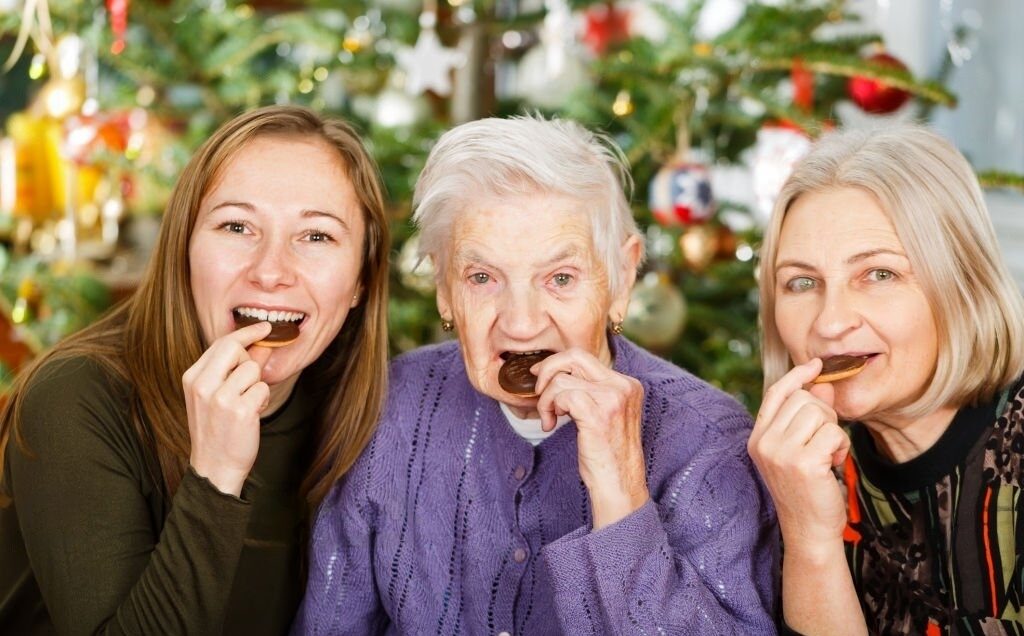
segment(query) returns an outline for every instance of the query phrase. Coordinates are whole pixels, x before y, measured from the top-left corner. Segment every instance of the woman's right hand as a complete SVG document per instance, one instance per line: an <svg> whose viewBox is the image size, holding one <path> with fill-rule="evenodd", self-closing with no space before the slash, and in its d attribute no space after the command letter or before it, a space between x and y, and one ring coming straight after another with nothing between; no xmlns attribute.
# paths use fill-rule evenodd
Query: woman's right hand
<svg viewBox="0 0 1024 636"><path fill-rule="evenodd" d="M801 549L830 551L841 546L842 534L847 520L844 497L831 468L845 462L850 446L850 438L839 425L837 416L833 408L834 390L830 383L813 385L810 390L802 389L820 373L822 363L820 359L814 359L792 369L766 392L748 443L748 452L759 470L774 500L787 553L792 549Z"/></svg>
<svg viewBox="0 0 1024 636"><path fill-rule="evenodd" d="M262 368L272 352L270 348L251 346L270 334L270 323L262 322L235 331L215 340L194 365L187 370L182 377L191 443L190 463L197 474L207 479L222 492L238 496L255 461L259 445L259 416L269 399L269 386L261 380Z"/></svg>

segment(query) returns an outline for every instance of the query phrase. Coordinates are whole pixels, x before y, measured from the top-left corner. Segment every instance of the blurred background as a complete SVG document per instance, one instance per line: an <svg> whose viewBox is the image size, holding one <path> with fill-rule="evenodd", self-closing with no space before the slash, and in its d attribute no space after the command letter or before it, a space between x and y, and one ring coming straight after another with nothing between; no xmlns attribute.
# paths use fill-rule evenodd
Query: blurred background
<svg viewBox="0 0 1024 636"><path fill-rule="evenodd" d="M951 139L967 155L983 183L1007 260L1024 283L1024 39L1024 4L1018 0L338 0L330 2L279 0L0 0L0 284L0 371L7 380L26 361L131 293L146 262L170 188L190 154L216 126L244 109L271 103L299 103L350 119L363 134L386 179L394 241L390 340L394 354L443 337L434 304L431 264L416 262L409 201L412 186L433 141L452 125L474 119L533 111L569 117L610 134L623 147L632 164L634 210L646 234L650 258L633 293L625 328L632 339L734 394L753 411L762 393L756 317L756 266L760 235L779 187L814 137L835 126L877 126L904 120L924 121Z"/></svg>

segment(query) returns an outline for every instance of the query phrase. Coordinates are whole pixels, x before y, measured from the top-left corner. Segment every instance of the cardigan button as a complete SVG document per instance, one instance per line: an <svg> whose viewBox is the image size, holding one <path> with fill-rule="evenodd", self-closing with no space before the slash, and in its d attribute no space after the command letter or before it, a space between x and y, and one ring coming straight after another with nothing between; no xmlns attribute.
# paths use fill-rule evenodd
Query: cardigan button
<svg viewBox="0 0 1024 636"><path fill-rule="evenodd" d="M511 636L511 634L510 633L506 631L503 631L499 633L498 636Z"/></svg>
<svg viewBox="0 0 1024 636"><path fill-rule="evenodd" d="M527 556L527 551L522 548L517 548L513 554L513 558L516 563L522 563L526 560Z"/></svg>
<svg viewBox="0 0 1024 636"><path fill-rule="evenodd" d="M525 477L526 473L525 467L520 465L515 468L513 474L516 480L521 480Z"/></svg>

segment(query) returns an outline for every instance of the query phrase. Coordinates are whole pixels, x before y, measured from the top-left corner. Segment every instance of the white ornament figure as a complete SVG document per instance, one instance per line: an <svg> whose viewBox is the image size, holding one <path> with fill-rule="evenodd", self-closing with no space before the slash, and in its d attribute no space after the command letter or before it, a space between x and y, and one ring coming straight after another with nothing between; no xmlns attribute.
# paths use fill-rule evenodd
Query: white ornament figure
<svg viewBox="0 0 1024 636"><path fill-rule="evenodd" d="M765 125L758 131L752 166L754 191L757 203L757 211L762 221L766 223L770 216L777 197L796 162L810 150L811 141L806 134L790 127L777 125Z"/></svg>
<svg viewBox="0 0 1024 636"><path fill-rule="evenodd" d="M434 13L427 11L420 16L421 31L414 47L405 47L397 52L397 61L399 66L406 74L405 91L411 95L418 95L429 90L440 96L449 96L452 90L451 71L465 61L461 52L443 46L434 28L436 17Z"/></svg>

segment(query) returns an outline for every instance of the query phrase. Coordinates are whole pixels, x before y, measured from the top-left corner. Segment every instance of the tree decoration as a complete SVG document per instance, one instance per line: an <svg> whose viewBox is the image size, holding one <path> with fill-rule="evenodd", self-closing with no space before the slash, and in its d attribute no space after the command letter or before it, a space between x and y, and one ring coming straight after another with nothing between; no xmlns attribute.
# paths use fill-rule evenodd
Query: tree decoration
<svg viewBox="0 0 1024 636"><path fill-rule="evenodd" d="M715 260L719 253L719 231L717 227L710 224L700 224L687 227L680 236L679 244L684 263L694 272L702 272Z"/></svg>
<svg viewBox="0 0 1024 636"><path fill-rule="evenodd" d="M770 216L777 197L796 162L808 152L811 146L811 139L797 125L784 123L765 124L758 132L752 163L752 173L757 212L764 223Z"/></svg>
<svg viewBox="0 0 1024 636"><path fill-rule="evenodd" d="M125 35L127 28L127 17L129 4L129 0L106 0L106 5L110 15L110 25L114 40L111 46L111 53L115 55L122 53L125 47Z"/></svg>
<svg viewBox="0 0 1024 636"><path fill-rule="evenodd" d="M572 13L566 0L545 0L547 11L539 30L539 44L529 49L520 60L516 69L514 93L535 105L553 109L564 105L574 93L588 82L587 70L579 56L573 54L576 47L572 33Z"/></svg>
<svg viewBox="0 0 1024 636"><path fill-rule="evenodd" d="M411 95L418 95L429 90L440 96L448 96L452 92L451 71L465 60L459 51L444 47L435 31L436 19L436 10L430 1L420 17L421 30L414 47L404 47L397 52L398 65L406 74L405 90Z"/></svg>
<svg viewBox="0 0 1024 636"><path fill-rule="evenodd" d="M848 93L852 101L865 111L874 114L888 114L897 110L907 102L911 96L908 91L892 86L883 81L863 76L857 76L850 79L848 83ZM881 52L867 57L868 62L881 66L906 72L907 68L903 62L894 56Z"/></svg>
<svg viewBox="0 0 1024 636"><path fill-rule="evenodd" d="M663 226L681 225L685 226L706 221L714 214L715 203L712 191L710 172L706 166L688 159L689 137L685 114L677 118L677 132L676 151L673 159L659 170L649 185L648 199L649 207L655 219Z"/></svg>
<svg viewBox="0 0 1024 636"><path fill-rule="evenodd" d="M687 314L686 302L682 294L665 273L652 271L647 273L637 284L631 293L630 300L623 326L625 333L632 339L644 346L654 349L661 349L672 345L679 337L685 326Z"/></svg>
<svg viewBox="0 0 1024 636"><path fill-rule="evenodd" d="M597 55L604 55L608 49L629 39L629 10L620 9L612 2L594 4L585 11L583 40L590 50Z"/></svg>

